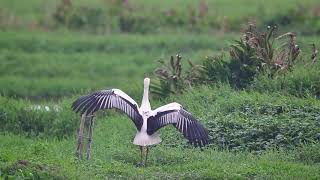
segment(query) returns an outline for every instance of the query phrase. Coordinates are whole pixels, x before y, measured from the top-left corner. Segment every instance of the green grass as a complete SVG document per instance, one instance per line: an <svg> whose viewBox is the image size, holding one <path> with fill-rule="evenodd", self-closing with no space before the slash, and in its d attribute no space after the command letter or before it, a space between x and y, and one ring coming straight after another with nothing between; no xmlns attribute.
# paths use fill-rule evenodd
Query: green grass
<svg viewBox="0 0 320 180"><path fill-rule="evenodd" d="M190 32L197 33L220 32L237 32L249 21L257 21L259 25L264 26L276 24L282 26L286 26L286 21L297 21L297 24L293 24L285 29L292 30L292 25L295 25L299 30L306 34L319 34L319 27L317 19L317 6L319 6L316 0L308 0L301 3L299 0L269 1L264 2L252 0L225 1L221 0L215 1L204 1L208 10L204 16L200 16L201 11L199 1L161 1L161 2L141 0L135 1L129 1L130 6L127 8L122 6L121 3L113 3L109 0L98 0L90 1L86 0L76 1L72 1L72 8L63 19L68 19L68 21L59 20L55 19L54 15L61 2L60 0L45 1L45 2L33 0L26 3L15 0L11 1L7 0L2 0L1 5L0 14L2 14L2 18L0 18L0 29L11 29L46 30L55 31L58 29L73 29L71 30L93 33L108 34L113 32L146 33L159 33L168 32L172 33ZM291 16L297 12L301 14L297 16Z"/></svg>
<svg viewBox="0 0 320 180"><path fill-rule="evenodd" d="M319 143L320 139L319 118L320 105L318 100L311 97L302 99L292 96L284 96L277 93L263 93L240 91L236 91L226 85L221 87L203 87L192 89L179 96L173 96L163 102L152 100L152 107L155 108L165 103L179 102L205 125L209 132L210 140L210 146L222 149L227 149L235 151L253 151L260 152L267 149L274 148L285 148L289 149L306 144L315 143ZM74 98L52 103L43 103L51 109L50 111L40 110L32 108L35 103L23 100L14 100L11 98L1 97L0 102L5 105L0 108L0 122L5 125L0 128L0 131L26 135L29 137L37 137L58 138L67 137L76 132L79 117L72 112L70 106ZM177 137L176 133L173 129L170 131L165 131L163 138L175 143L169 146L188 146L184 140ZM107 113L107 116L113 117L114 113ZM58 106L58 110L55 110L55 106ZM140 98L135 100L139 102Z"/></svg>
<svg viewBox="0 0 320 180"><path fill-rule="evenodd" d="M276 8L278 12L283 12L295 7L300 4L309 5L315 4L318 1L314 0L307 0L302 3L298 0L285 0L279 1L275 0L262 2L253 0L239 0L235 1L227 0L228 1L220 0L208 0L205 1L208 5L209 14L221 19L225 16L229 17L231 20L244 18L262 13L261 10L262 8L266 16L270 16L274 15L274 9ZM31 0L27 3L16 0L2 0L1 3L3 8L8 9L14 13L20 18L34 19L38 18L44 14L44 10L53 12L53 7L60 3L60 0L53 0L48 2L44 2L37 0ZM158 1L137 0L133 1L128 1L134 6L143 6L143 12L135 12L137 13L152 14L153 11L158 11L163 12L172 8L180 12L186 12L192 7L197 10L199 3L198 1L186 0L188 1L182 0L173 1L167 0L159 2ZM106 1L94 0L92 1L84 0L73 1L76 6L91 6L95 7L106 8L110 6L110 2Z"/></svg>
<svg viewBox="0 0 320 180"><path fill-rule="evenodd" d="M140 82L144 75L153 76L153 72L157 65L157 60L162 59L167 59L172 55L179 53L182 55L185 65L188 59L196 63L202 63L206 56L217 54L220 49L226 49L228 43L238 38L235 34L223 35L187 35L189 34L171 35L162 34L154 35L132 35L120 34L105 36L97 36L79 33L61 32L50 33L38 32L10 31L8 32L0 32L0 62L2 66L0 68L0 94L12 97L39 99L44 98L49 99L58 98L75 94L82 94L93 90L116 87L121 89L136 97L140 96L141 89ZM315 42L319 37L309 38L298 37L300 47L304 50L304 59L309 58L311 51L310 42Z"/></svg>
<svg viewBox="0 0 320 180"><path fill-rule="evenodd" d="M307 0L302 3L298 0L268 1L242 0L233 1L215 0L207 0L208 8L208 16L200 21L195 29L189 28L192 9L198 11L199 1L186 0L170 1L151 1L141 0L129 1L136 9L131 14L143 27L135 27L134 32L145 32L143 28L147 28L148 35L122 33L116 28L118 21L106 20L113 26L102 35L61 26L57 27L51 16L60 0L45 1L31 0L27 2L16 0L0 0L0 125L0 179L7 176L12 179L194 179L320 179L320 118L320 100L315 96L319 91L319 63L311 67L300 63L296 69L285 76L271 80L265 77L258 77L248 90L235 90L224 84L196 87L189 89L181 95L175 95L161 101L151 100L152 107L175 101L180 103L208 128L210 137L210 145L201 150L188 144L179 132L169 126L159 131L164 142L151 148L147 167L136 167L140 160L139 148L132 143L136 130L128 118L113 111L98 114L93 139L93 158L89 161L75 159L75 151L79 118L70 108L71 102L77 97L95 90L114 87L124 90L139 103L142 92L142 79L147 75L154 79L153 71L157 66L157 59L167 59L178 52L182 55L184 65L190 60L201 64L205 57L218 54L221 49L228 50L228 44L235 39L239 39L240 34L222 30L223 23L238 33L242 28L242 24L253 18L262 29L270 19L278 20L280 16L290 15L290 10L300 4L310 7L316 7L319 3L315 0ZM318 24L302 24L294 19L290 26L279 28L280 33L287 30L298 32L297 42L302 50L302 60L309 61L311 53L311 43L315 43L319 48ZM111 6L103 0L79 0L74 2L76 6L85 6L101 9L107 14ZM36 104L47 105L51 108L59 106L60 112L39 110L32 108ZM162 13L174 8L176 16L166 19ZM306 32L314 36L300 36ZM42 25L32 27L33 22Z"/></svg>
<svg viewBox="0 0 320 180"><path fill-rule="evenodd" d="M18 160L26 160L30 162L29 166L36 165L46 167L41 170L34 168L29 169L22 167L20 171L15 172L11 171L17 175L31 176L29 172L31 172L33 177L40 174L43 177L66 177L70 178L83 179L91 178L96 179L106 178L117 179L178 179L190 178L195 179L245 179L249 178L266 179L317 179L320 177L319 170L320 166L316 163L300 161L297 155L298 151L268 151L259 156L244 152L238 153L231 153L227 151L218 151L212 148L201 151L198 149L166 146L166 139L164 139L164 143L151 148L150 154L147 167L140 168L136 166L140 159L138 147L131 144L132 139L135 133L132 123L125 118L115 117L109 118L98 119L94 133L93 150L92 154L93 159L89 161L84 160L80 161L74 158L75 143L77 138L74 137L59 141L52 139L30 139L13 135L0 135L2 145L5 147L0 149L0 160L2 173L8 173L6 168ZM45 176L44 173L50 174Z"/></svg>
<svg viewBox="0 0 320 180"><path fill-rule="evenodd" d="M1 32L0 49L0 61L2 65L0 68L0 82L1 88L0 93L6 96L15 97L23 97L36 99L45 98L55 98L63 96L69 96L77 93L81 93L99 89L116 87L124 90L130 94L136 96L141 94L141 79L146 75L152 75L159 59L167 59L178 52L182 54L185 62L190 59L196 62L203 58L204 56L212 54L212 50L218 50L227 45L227 39L231 39L233 35L224 38L220 36L213 36L161 35L153 36L131 35L93 36L82 34L76 34L66 33L62 36L58 33L37 33L15 32ZM224 39L223 43L219 43Z"/></svg>

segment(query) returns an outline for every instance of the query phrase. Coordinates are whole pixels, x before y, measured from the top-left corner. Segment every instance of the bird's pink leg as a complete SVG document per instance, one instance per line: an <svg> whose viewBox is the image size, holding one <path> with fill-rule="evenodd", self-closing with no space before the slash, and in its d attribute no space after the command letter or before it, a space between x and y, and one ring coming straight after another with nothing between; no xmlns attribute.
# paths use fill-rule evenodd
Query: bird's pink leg
<svg viewBox="0 0 320 180"><path fill-rule="evenodd" d="M143 146L139 146L141 154L141 160L140 162L142 165L143 161Z"/></svg>
<svg viewBox="0 0 320 180"><path fill-rule="evenodd" d="M147 164L147 158L149 151L149 150L148 146L145 146L146 150L145 161L145 167Z"/></svg>

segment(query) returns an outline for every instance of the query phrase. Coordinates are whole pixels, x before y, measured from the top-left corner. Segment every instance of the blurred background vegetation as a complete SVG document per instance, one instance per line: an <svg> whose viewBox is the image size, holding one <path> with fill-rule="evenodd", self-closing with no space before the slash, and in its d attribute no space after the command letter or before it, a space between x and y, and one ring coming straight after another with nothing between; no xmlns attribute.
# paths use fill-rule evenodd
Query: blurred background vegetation
<svg viewBox="0 0 320 180"><path fill-rule="evenodd" d="M247 0L178 0L174 1L134 0L0 0L0 145L0 178L17 177L38 179L45 178L70 179L105 178L128 178L197 179L282 179L319 179L320 159L320 66L318 53L320 37L320 3L316 0L283 0L279 1ZM146 75L152 78L152 107L173 101L181 103L209 129L210 145L203 152L193 148L176 132L168 127L160 131L163 143L153 148L150 159L150 166L144 169L136 168L134 163L139 161L138 150L130 142L136 130L124 116L111 112L99 114L94 135L93 160L89 162L79 161L73 157L79 117L70 110L71 102L80 96L99 89L120 88L139 102L142 94L142 81Z"/></svg>

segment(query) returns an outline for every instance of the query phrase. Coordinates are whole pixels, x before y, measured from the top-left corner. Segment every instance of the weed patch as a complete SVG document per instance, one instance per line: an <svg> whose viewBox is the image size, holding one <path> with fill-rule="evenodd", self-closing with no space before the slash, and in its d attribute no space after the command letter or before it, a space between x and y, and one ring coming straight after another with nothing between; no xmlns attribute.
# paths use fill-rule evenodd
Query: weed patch
<svg viewBox="0 0 320 180"><path fill-rule="evenodd" d="M43 165L45 164L39 164L32 162L28 160L17 160L16 162L12 163L8 163L0 162L0 177L4 178L5 179L53 179L65 179L66 177L61 171L58 167Z"/></svg>

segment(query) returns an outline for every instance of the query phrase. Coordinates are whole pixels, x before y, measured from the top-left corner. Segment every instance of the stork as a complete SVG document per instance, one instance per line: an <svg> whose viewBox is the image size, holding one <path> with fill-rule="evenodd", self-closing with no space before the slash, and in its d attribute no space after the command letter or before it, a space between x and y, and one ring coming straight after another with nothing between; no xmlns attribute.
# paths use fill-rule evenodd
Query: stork
<svg viewBox="0 0 320 180"><path fill-rule="evenodd" d="M144 82L144 91L141 105L140 108L135 101L125 93L119 89L101 90L79 98L72 103L72 108L76 113L80 112L81 115L89 115L101 109L116 109L128 115L136 126L137 132L132 144L138 145L140 147L141 155L141 163L146 164L149 150L148 146L158 144L162 141L157 131L158 130L167 125L172 124L176 129L182 133L185 138L189 140L190 143L200 147L206 145L208 142L208 132L195 118L178 103L174 102L160 107L154 110L151 109L149 98L149 91L150 79L145 77ZM143 156L145 156L145 161L143 162Z"/></svg>

